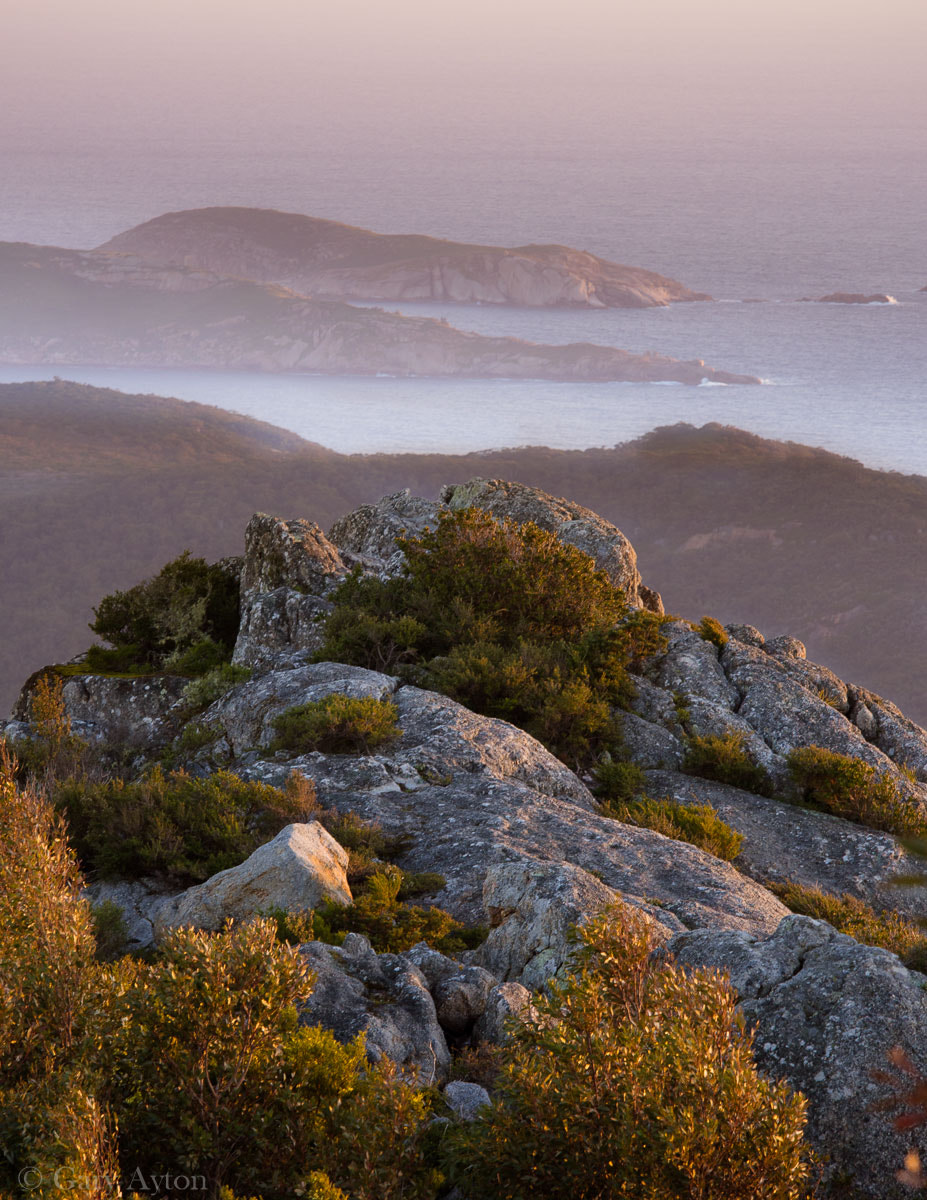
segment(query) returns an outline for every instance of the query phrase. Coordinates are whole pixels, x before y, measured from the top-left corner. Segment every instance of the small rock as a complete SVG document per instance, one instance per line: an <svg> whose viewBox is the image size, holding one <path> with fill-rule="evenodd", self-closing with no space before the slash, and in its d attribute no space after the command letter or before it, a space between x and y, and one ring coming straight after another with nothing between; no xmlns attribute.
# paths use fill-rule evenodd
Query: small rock
<svg viewBox="0 0 927 1200"><path fill-rule="evenodd" d="M487 1091L480 1085L473 1083L461 1081L452 1081L446 1085L443 1094L444 1099L458 1121L470 1122L476 1119L482 1109L491 1105L491 1099Z"/></svg>

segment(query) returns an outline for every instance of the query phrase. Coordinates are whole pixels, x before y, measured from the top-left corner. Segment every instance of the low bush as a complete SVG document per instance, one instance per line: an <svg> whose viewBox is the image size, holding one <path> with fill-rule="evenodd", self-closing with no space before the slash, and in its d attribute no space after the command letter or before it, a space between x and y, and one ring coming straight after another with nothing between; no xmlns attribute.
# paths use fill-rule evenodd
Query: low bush
<svg viewBox="0 0 927 1200"><path fill-rule="evenodd" d="M609 805L620 805L628 802L643 793L646 785L646 775L642 768L633 763L619 760L612 760L610 756L599 761L594 768L592 791L603 804L603 809Z"/></svg>
<svg viewBox="0 0 927 1200"><path fill-rule="evenodd" d="M731 786L760 795L769 796L773 790L771 781L766 771L752 760L744 748L745 737L742 732L723 735L689 736L686 743L686 752L682 767L685 773Z"/></svg>
<svg viewBox="0 0 927 1200"><path fill-rule="evenodd" d="M403 674L417 684L443 692L476 711L514 722L574 766L588 766L600 752L620 745L620 726L612 708L627 704L633 693L627 669L664 647L661 617L628 608L624 595L590 557L533 524L496 520L478 509L442 514L437 529L396 541L407 557L404 575L387 581L352 576L333 594L334 610L326 624L326 641L317 656Z"/></svg>
<svg viewBox="0 0 927 1200"><path fill-rule="evenodd" d="M905 918L897 912L878 912L863 901L847 893L840 896L827 893L816 887L807 887L790 881L783 884L766 884L791 911L826 921L840 932L848 935L865 944L884 948L897 955L909 968L923 972L927 971L927 935L919 924Z"/></svg>
<svg viewBox="0 0 927 1200"><path fill-rule="evenodd" d="M320 1200L434 1200L442 1180L429 1161L430 1095L404 1083L387 1063L374 1067L366 1059L362 1038L344 1046L319 1027L299 1027L297 1005L311 991L311 973L301 956L278 944L270 922L245 923L216 935L186 929L171 934L155 961L97 962L90 907L80 896L81 881L59 819L42 796L16 788L9 770L0 781L0 1022L0 1194L20 1195L22 1179L39 1180L34 1194L43 1200L115 1200L171 1167L173 1175L204 1176L207 1196L284 1200L308 1195ZM164 1185L171 1200L186 1192Z"/></svg>
<svg viewBox="0 0 927 1200"><path fill-rule="evenodd" d="M751 1037L736 1009L734 992L715 972L682 970L668 960L653 961L654 934L643 918L622 907L605 914L582 930L583 949L567 987L537 998L538 1017L515 1033L495 1082L495 1103L474 1122L451 1131L447 1140L452 1176L465 1193L508 1200L541 1195L547 1200L598 1200L605 1195L650 1200L657 1197L709 1197L713 1200L799 1200L809 1175L803 1135L805 1104L784 1085L761 1079L751 1059Z"/></svg>
<svg viewBox="0 0 927 1200"><path fill-rule="evenodd" d="M237 685L247 681L251 676L251 670L246 667L224 662L207 671L198 678L194 679L184 688L183 699L190 715L203 711Z"/></svg>
<svg viewBox="0 0 927 1200"><path fill-rule="evenodd" d="M699 623L694 627L703 639L712 643L720 649L724 648L729 640L729 635L720 622L715 618L706 615L702 617Z"/></svg>
<svg viewBox="0 0 927 1200"><path fill-rule="evenodd" d="M619 821L651 829L677 841L685 841L724 861L733 861L741 851L743 837L721 819L709 804L683 804L668 798L656 799L646 796L639 796L620 803L609 801L602 805L603 814Z"/></svg>
<svg viewBox="0 0 927 1200"><path fill-rule="evenodd" d="M79 780L64 781L54 792L55 807L67 820L70 839L84 869L102 878L130 878L161 874L183 884L199 882L221 870L238 864L287 824L309 819L315 807L314 789L306 783L281 790L222 771L198 779L182 771L165 772L157 767L135 783L118 780L95 783Z"/></svg>
<svg viewBox="0 0 927 1200"><path fill-rule="evenodd" d="M87 774L95 765L97 757L89 745L73 733L63 696L64 681L53 668L38 675L31 692L29 713L34 732L31 737L18 740L15 747L16 771L20 781L29 781L45 790L53 786L57 779Z"/></svg>
<svg viewBox="0 0 927 1200"><path fill-rule="evenodd" d="M378 870L365 881L363 890L349 907L326 902L315 911L313 925L315 939L339 946L348 932L360 933L367 937L377 952L400 953L423 941L447 955L473 948L485 939L486 930L481 927L467 927L442 909L412 905L399 900L404 875L397 868Z"/></svg>
<svg viewBox="0 0 927 1200"><path fill-rule="evenodd" d="M353 698L338 692L319 700L292 707L274 719L273 727L277 735L271 746L271 750L284 750L296 755L316 751L329 754L367 754L378 747L396 740L401 734L398 724L398 710L392 701L376 699L372 697Z"/></svg>
<svg viewBox="0 0 927 1200"><path fill-rule="evenodd" d="M906 795L897 781L887 773L881 774L862 760L830 751L814 745L792 750L786 759L799 801L867 826L903 836L927 837L927 819L921 806L913 796Z"/></svg>
<svg viewBox="0 0 927 1200"><path fill-rule="evenodd" d="M126 671L163 669L169 662L178 673L201 674L229 658L237 635L239 616L238 579L220 564L210 564L185 552L153 577L124 592L115 592L103 598L96 610L91 629L113 649L91 648L86 666L92 670Z"/></svg>

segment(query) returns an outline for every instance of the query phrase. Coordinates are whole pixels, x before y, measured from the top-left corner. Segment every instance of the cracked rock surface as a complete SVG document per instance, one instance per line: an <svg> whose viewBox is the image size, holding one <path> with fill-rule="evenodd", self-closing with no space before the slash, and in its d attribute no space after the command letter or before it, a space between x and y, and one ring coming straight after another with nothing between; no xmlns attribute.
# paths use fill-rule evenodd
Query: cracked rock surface
<svg viewBox="0 0 927 1200"><path fill-rule="evenodd" d="M909 1196L911 1192L893 1183L908 1148L915 1143L923 1157L927 1151L927 1137L923 1130L896 1134L889 1115L872 1107L892 1093L873 1073L888 1070L887 1052L900 1045L916 1063L927 1063L927 977L905 969L894 954L860 944L823 922L793 915L783 921L772 936L759 939L741 931L699 931L680 934L668 944L680 964L716 968L728 973L749 1024L756 1026L755 1053L759 1068L773 1078L783 1078L806 1095L808 1102L808 1133L813 1145L827 1157L826 1174L847 1177L863 1195L882 1198Z"/></svg>

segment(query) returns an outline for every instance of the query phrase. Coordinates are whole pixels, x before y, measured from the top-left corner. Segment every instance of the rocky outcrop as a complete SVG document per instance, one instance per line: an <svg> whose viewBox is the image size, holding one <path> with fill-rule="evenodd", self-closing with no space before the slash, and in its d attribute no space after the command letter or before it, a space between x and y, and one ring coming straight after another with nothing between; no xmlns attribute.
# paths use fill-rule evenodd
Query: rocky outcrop
<svg viewBox="0 0 927 1200"><path fill-rule="evenodd" d="M808 1135L823 1157L826 1174L854 1187L859 1195L882 1200L911 1194L893 1181L911 1144L916 1144L923 1158L927 1149L927 1134L917 1129L901 1135L893 1130L890 1116L875 1106L892 1093L876 1077L888 1069L887 1053L898 1045L916 1062L927 1063L927 978L904 968L898 959L887 951L861 945L822 922L795 915L784 920L772 936L761 940L743 932L702 930L679 935L668 946L682 964L720 969L728 974L749 1024L756 1024L755 1053L759 1068L774 1078L784 1078L808 1098Z"/></svg>
<svg viewBox="0 0 927 1200"><path fill-rule="evenodd" d="M520 306L651 307L682 301L711 300L675 281L640 268L628 267L561 245L529 245L512 249L467 244L422 236L385 235L319 218L264 209L219 207L168 213L116 236L99 249L135 257L156 267L194 269L281 285L321 298L511 304Z"/></svg>
<svg viewBox="0 0 927 1200"><path fill-rule="evenodd" d="M272 841L261 846L239 866L218 873L204 882L155 906L151 913L154 937L159 941L170 929L186 926L210 930L220 930L227 919L245 919L273 908L299 912L316 907L323 899L344 905L351 904L352 898L346 875L348 854L318 822L286 826Z"/></svg>
<svg viewBox="0 0 927 1200"><path fill-rule="evenodd" d="M137 366L206 367L261 371L413 377L536 378L566 381L608 381L759 384L758 377L718 370L697 359L682 361L654 353L636 354L616 348L585 343L546 345L511 337L493 337L457 330L445 321L315 299L273 285L178 268L153 268L128 258L0 242L0 301L6 301L4 324L0 336L0 362Z"/></svg>
<svg viewBox="0 0 927 1200"><path fill-rule="evenodd" d="M927 911L927 887L900 886L900 880L923 872L923 864L906 852L894 836L781 800L759 796L720 783L666 771L652 771L647 773L647 791L654 796L667 796L682 804L707 804L743 838L743 846L735 861L737 868L763 883L783 884L789 881L837 895L850 894L879 910L896 911L916 921Z"/></svg>
<svg viewBox="0 0 927 1200"><path fill-rule="evenodd" d="M301 1007L300 1022L330 1029L341 1042L348 1042L363 1033L368 1059L376 1064L385 1056L393 1061L410 1080L425 1086L446 1080L451 1057L425 977L412 963L400 955L376 954L365 937L348 933L341 948L311 941L300 948L315 977L311 994Z"/></svg>
<svg viewBox="0 0 927 1200"><path fill-rule="evenodd" d="M618 899L617 893L592 875L567 863L517 862L494 867L487 873L483 888L483 904L492 927L487 940L476 950L475 959L503 981L514 981L533 991L544 988L551 979L564 975L575 948L574 931ZM652 905L638 904L663 941L684 928L678 919Z"/></svg>
<svg viewBox="0 0 927 1200"><path fill-rule="evenodd" d="M490 868L503 863L567 862L580 867L631 902L657 901L689 928L708 923L770 932L787 911L770 893L726 864L690 846L673 842L652 831L626 826L597 814L595 802L581 780L525 732L505 722L479 716L443 696L406 686L389 693L397 708L400 737L394 745L372 756L305 754L284 760L258 748L240 755L232 765L241 775L281 786L293 769L312 777L322 803L379 823L386 832L404 837L409 847L398 860L404 870L440 872L447 882L434 901L462 919L478 923L484 919L483 884ZM237 687L204 715L210 723L222 724L222 711L236 716L228 739L234 748L266 738L273 710L356 686L366 693L395 687L394 679L339 664L317 664L294 671L278 671Z"/></svg>
<svg viewBox="0 0 927 1200"><path fill-rule="evenodd" d="M166 744L175 736L184 719L183 692L190 682L189 678L167 674L160 674L126 678L93 674L76 674L63 677L62 695L65 715L71 722L73 732L88 742L103 746L122 746L144 751ZM14 709L14 720L27 724L31 717L31 702L35 684L44 671L39 671L26 683ZM22 732L28 732L28 726L24 724Z"/></svg>
<svg viewBox="0 0 927 1200"><path fill-rule="evenodd" d="M331 606L324 598L346 575L346 567L338 550L315 524L302 520L289 521L259 513L252 516L245 533L245 551L241 575L241 621L233 656L234 663L256 668L295 664L322 645L322 623Z"/></svg>

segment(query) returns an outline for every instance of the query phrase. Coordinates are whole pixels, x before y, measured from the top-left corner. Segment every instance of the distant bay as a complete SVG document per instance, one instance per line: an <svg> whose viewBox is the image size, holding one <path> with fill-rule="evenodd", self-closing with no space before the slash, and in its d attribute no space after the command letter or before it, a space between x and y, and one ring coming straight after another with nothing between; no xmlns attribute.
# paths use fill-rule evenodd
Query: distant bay
<svg viewBox="0 0 927 1200"><path fill-rule="evenodd" d="M762 388L636 384L567 384L538 381L492 381L281 375L205 370L0 366L0 382L60 377L131 392L151 393L198 401L259 418L343 453L472 451L528 444L577 449L625 442L659 425L685 421L698 425L711 421L738 426L766 437L823 447L880 468L927 475L927 293L899 293L897 306L860 306L783 303L688 304L649 310L525 310L494 307L404 306L403 311L442 316L462 328L552 342L594 341L640 351L651 349L683 358L700 357L733 370L757 373L770 383Z"/></svg>

